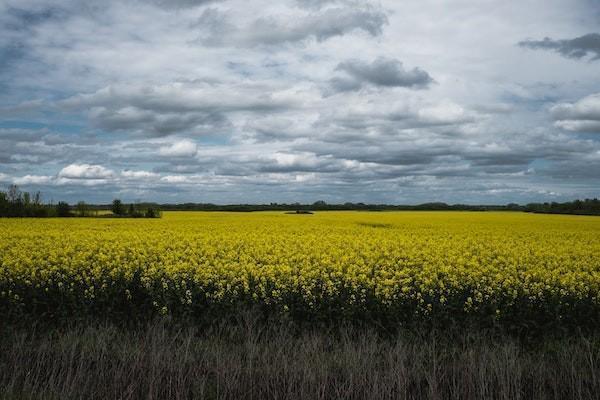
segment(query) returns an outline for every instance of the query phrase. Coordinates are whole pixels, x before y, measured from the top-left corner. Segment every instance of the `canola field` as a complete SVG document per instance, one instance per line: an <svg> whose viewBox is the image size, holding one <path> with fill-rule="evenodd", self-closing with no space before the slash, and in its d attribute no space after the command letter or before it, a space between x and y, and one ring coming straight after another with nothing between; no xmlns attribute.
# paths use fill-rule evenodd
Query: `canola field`
<svg viewBox="0 0 600 400"><path fill-rule="evenodd" d="M243 213L165 212L162 219L0 219L0 313L11 320L24 317L73 318L103 317L133 319L167 316L203 321L234 314L246 309L308 321L358 321L381 324L435 323L444 326L462 322L515 327L594 327L600 324L600 217L481 212L319 212L313 215L291 215L280 212Z"/></svg>

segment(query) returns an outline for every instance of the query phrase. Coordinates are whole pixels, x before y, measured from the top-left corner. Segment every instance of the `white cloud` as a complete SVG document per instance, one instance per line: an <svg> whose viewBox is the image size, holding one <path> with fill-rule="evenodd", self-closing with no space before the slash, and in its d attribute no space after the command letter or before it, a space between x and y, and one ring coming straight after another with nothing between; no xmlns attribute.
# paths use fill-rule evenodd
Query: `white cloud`
<svg viewBox="0 0 600 400"><path fill-rule="evenodd" d="M113 177L114 173L113 171L104 167L100 165L78 164L70 164L62 169L58 174L58 178L75 179L105 179Z"/></svg>
<svg viewBox="0 0 600 400"><path fill-rule="evenodd" d="M161 175L156 173L147 171L139 170L140 171L130 170L125 170L121 172L121 176L125 178L136 179L148 179L157 178Z"/></svg>
<svg viewBox="0 0 600 400"><path fill-rule="evenodd" d="M452 124L470 122L474 120L472 116L468 114L466 110L461 106L449 101L447 101L434 106L426 107L419 109L417 113L418 119L420 121L427 124Z"/></svg>
<svg viewBox="0 0 600 400"><path fill-rule="evenodd" d="M568 131L577 132L596 132L600 133L600 120L597 121L593 120L560 120L555 122L555 126Z"/></svg>
<svg viewBox="0 0 600 400"><path fill-rule="evenodd" d="M161 181L174 184L177 183L187 183L189 182L189 178L185 176L179 175L169 175L161 178Z"/></svg>
<svg viewBox="0 0 600 400"><path fill-rule="evenodd" d="M551 112L556 120L556 126L568 131L583 132L595 132L600 133L600 93L596 93L583 98L573 103L563 103L555 105L551 108Z"/></svg>
<svg viewBox="0 0 600 400"><path fill-rule="evenodd" d="M14 178L13 182L17 185L41 185L48 184L52 182L54 178L53 176L37 175L25 175L25 176Z"/></svg>
<svg viewBox="0 0 600 400"><path fill-rule="evenodd" d="M160 147L159 152L160 156L171 157L193 157L197 154L198 150L196 143L190 140L181 140L166 146Z"/></svg>

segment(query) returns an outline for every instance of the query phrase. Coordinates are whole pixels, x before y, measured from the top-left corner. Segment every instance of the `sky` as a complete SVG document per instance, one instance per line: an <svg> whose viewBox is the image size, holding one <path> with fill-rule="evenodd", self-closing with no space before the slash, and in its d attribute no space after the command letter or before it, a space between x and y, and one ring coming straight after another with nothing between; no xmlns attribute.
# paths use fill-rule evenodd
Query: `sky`
<svg viewBox="0 0 600 400"><path fill-rule="evenodd" d="M434 201L477 204L522 203L600 197L600 0L452 0L281 0L0 0L0 188L15 184L25 191L41 191L45 201L108 202L115 198L130 201L239 203L348 202L412 204Z"/></svg>

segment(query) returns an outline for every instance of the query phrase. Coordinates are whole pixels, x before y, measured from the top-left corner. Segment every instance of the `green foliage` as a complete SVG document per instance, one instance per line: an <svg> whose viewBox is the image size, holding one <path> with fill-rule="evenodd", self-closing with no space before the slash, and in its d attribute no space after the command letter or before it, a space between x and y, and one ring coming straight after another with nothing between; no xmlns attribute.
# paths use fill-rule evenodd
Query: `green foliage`
<svg viewBox="0 0 600 400"><path fill-rule="evenodd" d="M62 201L57 204L56 209L56 215L59 217L68 217L72 215L70 211L70 207L68 203Z"/></svg>
<svg viewBox="0 0 600 400"><path fill-rule="evenodd" d="M155 209L155 208L150 207L146 209L145 214L144 214L146 218L159 218L161 217L161 213L159 209Z"/></svg>
<svg viewBox="0 0 600 400"><path fill-rule="evenodd" d="M87 216L88 210L86 203L82 201L80 201L79 203L78 201L76 208L78 217L83 217Z"/></svg>
<svg viewBox="0 0 600 400"><path fill-rule="evenodd" d="M70 217L75 215L79 217L98 217L98 210L105 210L107 206L88 205L83 201L79 201L74 208L74 213L66 202L59 202L56 206L43 203L40 191L30 193L20 191L16 185L11 185L6 192L0 190L0 217ZM111 208L114 215L120 217L143 218L160 218L161 216L158 206L149 203L138 205L130 204L127 211L121 200L115 199L112 204Z"/></svg>
<svg viewBox="0 0 600 400"><path fill-rule="evenodd" d="M593 198L595 199L576 200L571 202L559 203L555 202L547 203L531 203L522 208L523 211L541 213L566 214L595 215L600 215L600 200Z"/></svg>
<svg viewBox="0 0 600 400"><path fill-rule="evenodd" d="M124 207L121 201L122 200L116 199L114 200L113 200L111 209L112 213L119 216L124 215L125 211L124 212Z"/></svg>
<svg viewBox="0 0 600 400"><path fill-rule="evenodd" d="M27 192L21 192L16 185L11 185L7 192L0 192L0 217L46 217L50 215L50 210L42 204L40 192L36 192L32 194Z"/></svg>

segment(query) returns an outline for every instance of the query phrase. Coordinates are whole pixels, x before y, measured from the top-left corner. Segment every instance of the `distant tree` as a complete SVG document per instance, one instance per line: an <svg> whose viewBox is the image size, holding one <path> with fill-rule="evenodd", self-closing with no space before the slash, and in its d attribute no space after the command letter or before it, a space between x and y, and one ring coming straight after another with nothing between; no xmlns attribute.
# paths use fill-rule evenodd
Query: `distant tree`
<svg viewBox="0 0 600 400"><path fill-rule="evenodd" d="M87 214L87 204L83 201L79 201L76 206L77 214L80 217L85 217Z"/></svg>
<svg viewBox="0 0 600 400"><path fill-rule="evenodd" d="M56 207L56 215L59 217L68 217L71 215L70 211L70 207L68 203L62 201L58 203Z"/></svg>
<svg viewBox="0 0 600 400"><path fill-rule="evenodd" d="M112 203L112 210L113 214L118 215L120 216L124 214L124 208L122 203L119 199L115 199Z"/></svg>
<svg viewBox="0 0 600 400"><path fill-rule="evenodd" d="M16 203L19 199L21 197L21 193L19 189L18 190L18 186L13 184L9 186L9 189L7 193L7 198L8 202L12 203Z"/></svg>
<svg viewBox="0 0 600 400"><path fill-rule="evenodd" d="M523 210L528 212L545 213L572 214L600 215L600 202L596 199L586 199L584 200L576 200L571 202L559 203L555 202L549 203L531 203L522 208Z"/></svg>
<svg viewBox="0 0 600 400"><path fill-rule="evenodd" d="M521 206L519 204L515 203L509 203L508 205L507 203L506 209L511 210L520 210L521 208Z"/></svg>
<svg viewBox="0 0 600 400"><path fill-rule="evenodd" d="M22 217L26 216L26 214L23 199L23 193L19 190L18 186L13 184L9 188L7 193L7 197L9 202L9 206L8 215L14 217Z"/></svg>
<svg viewBox="0 0 600 400"><path fill-rule="evenodd" d="M9 203L7 199L7 196L5 192L0 191L0 217L4 217L8 216L9 207Z"/></svg>
<svg viewBox="0 0 600 400"><path fill-rule="evenodd" d="M33 194L33 196L31 202L32 215L35 217L47 217L48 215L48 209L44 206L42 202L41 193L38 191Z"/></svg>
<svg viewBox="0 0 600 400"><path fill-rule="evenodd" d="M32 201L32 204L36 206L40 206L42 205L41 192L38 191L34 193Z"/></svg>
<svg viewBox="0 0 600 400"><path fill-rule="evenodd" d="M155 210L151 207L146 210L145 215L146 218L156 218L157 216Z"/></svg>
<svg viewBox="0 0 600 400"><path fill-rule="evenodd" d="M133 217L136 214L134 205L132 202L129 206L128 212L129 216Z"/></svg>

